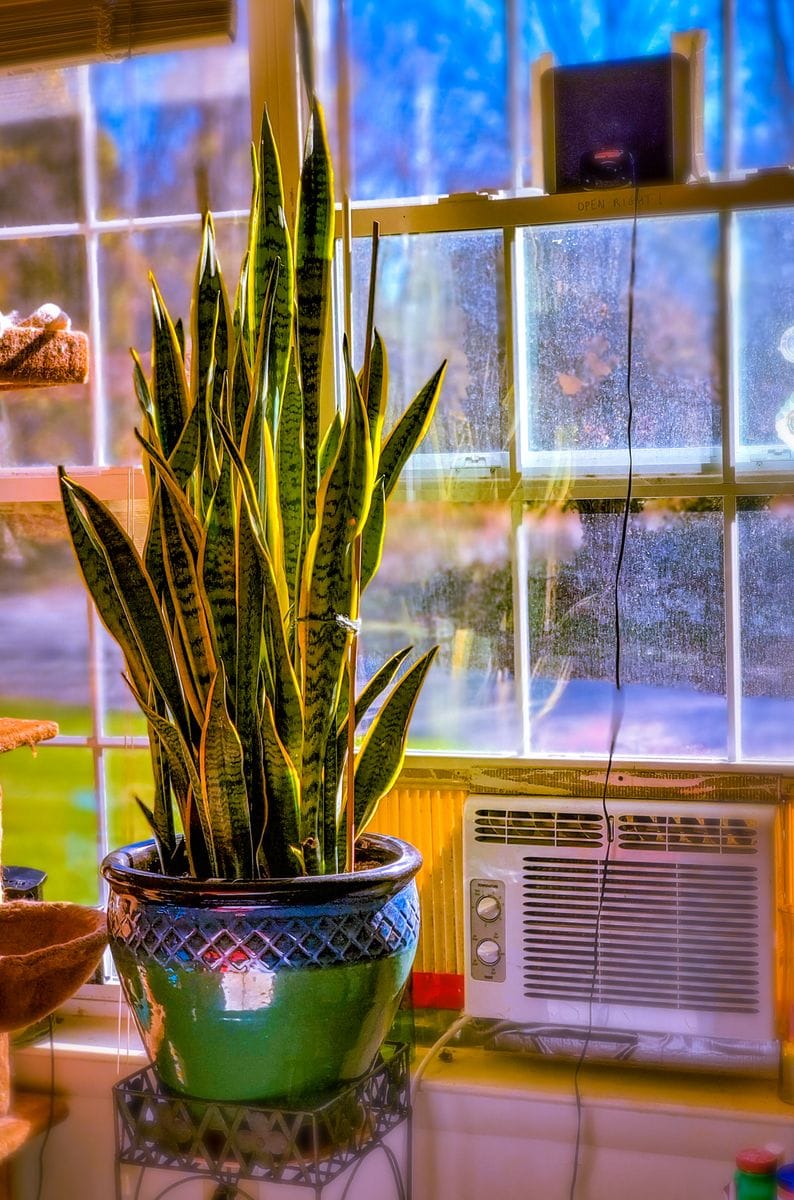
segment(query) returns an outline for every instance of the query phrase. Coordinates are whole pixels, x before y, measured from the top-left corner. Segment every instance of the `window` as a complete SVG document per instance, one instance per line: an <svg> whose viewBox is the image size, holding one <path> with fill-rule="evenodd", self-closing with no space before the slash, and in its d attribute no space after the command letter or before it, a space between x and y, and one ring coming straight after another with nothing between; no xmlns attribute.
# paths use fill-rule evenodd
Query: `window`
<svg viewBox="0 0 794 1200"><path fill-rule="evenodd" d="M0 407L0 712L57 719L61 735L32 761L24 751L4 757L0 774L5 800L3 862L39 865L48 871L47 897L98 902L97 857L108 848L146 835L129 802L131 792L146 795L151 787L145 728L122 681L120 656L87 604L57 497L53 464L65 463L109 500L132 529L144 518L133 430L136 415L128 346L145 350L151 340L146 271L152 266L174 314L187 316L203 208L211 207L227 272L235 272L242 253L250 192L249 145L251 133L246 11L241 4L235 45L144 56L120 62L2 76L0 151L5 183L0 192L0 311L28 313L45 301L55 301L70 314L74 327L89 330L92 345L90 386L4 391Z"/></svg>
<svg viewBox="0 0 794 1200"><path fill-rule="evenodd" d="M450 363L439 415L394 498L382 571L365 594L361 668L397 645L442 646L414 719L412 748L416 753L554 761L602 758L608 749L614 663L612 590L627 471L627 300L633 195L552 197L532 195L528 63L549 48L560 62L662 51L674 29L707 29L706 146L712 182L643 191L638 228L632 367L634 485L621 590L625 713L617 755L676 763L778 763L792 760L794 617L789 593L794 563L794 185L788 175L727 176L733 171L763 171L794 157L794 40L777 0L695 0L666 5L663 25L639 2L615 6L511 0L383 6L368 0L314 0L315 46L342 191L352 196L353 341L363 333L372 218L382 225L377 321L389 349L392 411L400 408L445 355ZM198 211L213 208L227 278L240 260L248 200L248 36L245 10L236 45L1 79L0 151L6 185L0 193L0 310L28 310L55 299L93 339L91 387L1 393L0 420L0 712L58 719L62 734L32 761L21 751L1 761L7 862L41 863L50 873L47 896L97 901L96 860L106 847L145 835L126 799L150 788L144 728L120 679L121 661L90 610L65 535L51 466L65 461L114 504L132 529L143 519L127 347L149 344L146 269L153 264L172 312L185 314L197 249ZM267 80L289 109L296 88L291 56L270 54ZM260 61L280 2L251 9L251 59Z"/></svg>

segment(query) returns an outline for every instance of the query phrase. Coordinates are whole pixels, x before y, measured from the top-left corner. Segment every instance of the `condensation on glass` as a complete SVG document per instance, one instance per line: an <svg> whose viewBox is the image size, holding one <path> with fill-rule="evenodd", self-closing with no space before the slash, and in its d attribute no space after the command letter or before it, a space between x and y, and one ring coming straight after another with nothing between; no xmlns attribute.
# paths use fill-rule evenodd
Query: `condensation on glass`
<svg viewBox="0 0 794 1200"><path fill-rule="evenodd" d="M576 455L586 473L609 474L610 452L625 450L629 439L628 314L632 222L610 222L526 229L521 232L525 273L526 329L519 332L518 353L524 355L527 393L524 403L524 452L530 468L538 452L563 451ZM664 464L667 470L716 469L719 465L721 432L716 267L718 228L715 216L641 220L637 232L631 381L632 435L638 473ZM626 458L615 459L625 471Z"/></svg>
<svg viewBox="0 0 794 1200"><path fill-rule="evenodd" d="M742 716L742 753L748 758L769 760L794 759L794 743L791 732L794 722L794 603L792 599L792 580L794 576L794 494L775 496L739 498L737 515L739 550Z"/></svg>
<svg viewBox="0 0 794 1200"><path fill-rule="evenodd" d="M437 453L463 456L504 449L507 443L504 284L504 267L501 234L493 230L488 232L385 237L380 240L375 323L386 344L389 364L389 405L386 430L445 358L448 364L440 402L434 421L418 452L419 456ZM353 255L354 354L362 358L371 254L371 239L355 239Z"/></svg>
<svg viewBox="0 0 794 1200"><path fill-rule="evenodd" d="M713 584L722 572L722 511L716 499L642 499L632 503L619 589L622 700L616 708L615 669L615 585L622 524L622 501L584 500L563 502L553 507L527 506L523 525L528 581L531 752L582 754L608 754L616 714L623 708L616 753L670 758L727 756L727 711L724 654L725 620L723 592Z"/></svg>

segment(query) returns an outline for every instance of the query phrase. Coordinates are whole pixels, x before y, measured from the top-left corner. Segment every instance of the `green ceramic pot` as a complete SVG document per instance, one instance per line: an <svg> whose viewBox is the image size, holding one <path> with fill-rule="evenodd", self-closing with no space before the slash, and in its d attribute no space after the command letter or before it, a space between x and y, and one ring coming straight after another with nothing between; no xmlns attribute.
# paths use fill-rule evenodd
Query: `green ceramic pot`
<svg viewBox="0 0 794 1200"><path fill-rule="evenodd" d="M415 848L395 838L369 834L359 842L361 860L374 864L352 874L232 883L167 877L158 873L154 843L146 842L110 853L101 867L110 888L108 923L113 958L146 1049L162 1082L171 1090L203 1099L305 1105L368 1071L390 1027L413 962L420 924L415 877L422 860Z"/></svg>

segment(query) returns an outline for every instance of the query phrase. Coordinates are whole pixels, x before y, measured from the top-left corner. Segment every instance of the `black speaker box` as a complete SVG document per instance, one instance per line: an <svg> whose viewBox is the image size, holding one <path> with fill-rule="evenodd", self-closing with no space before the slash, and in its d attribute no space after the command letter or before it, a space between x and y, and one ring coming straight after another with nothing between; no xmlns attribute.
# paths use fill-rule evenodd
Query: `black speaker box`
<svg viewBox="0 0 794 1200"><path fill-rule="evenodd" d="M544 185L548 193L575 191L601 186L686 182L692 171L690 63L683 55L672 53L666 55L547 69L541 77Z"/></svg>

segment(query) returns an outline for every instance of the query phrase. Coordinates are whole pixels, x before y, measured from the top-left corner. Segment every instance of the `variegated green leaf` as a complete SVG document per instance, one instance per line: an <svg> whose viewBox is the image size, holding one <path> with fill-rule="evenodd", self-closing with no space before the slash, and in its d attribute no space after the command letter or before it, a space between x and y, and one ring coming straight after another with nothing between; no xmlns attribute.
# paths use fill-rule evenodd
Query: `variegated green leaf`
<svg viewBox="0 0 794 1200"><path fill-rule="evenodd" d="M153 333L152 346L152 394L157 432L165 459L169 458L180 438L188 415L188 393L183 356L175 329L153 275L150 276L152 295Z"/></svg>
<svg viewBox="0 0 794 1200"><path fill-rule="evenodd" d="M299 819L300 793L300 779L296 768L278 733L273 707L266 698L263 713L262 732L264 756L268 793L268 823L266 829L266 850L269 868L273 874L284 876L299 874L301 865Z"/></svg>
<svg viewBox="0 0 794 1200"><path fill-rule="evenodd" d="M212 837L219 877L226 879L254 879L254 860L243 766L243 751L239 736L228 715L225 700L225 681L222 667L211 684L208 700L206 718L202 731L200 746L200 774L202 790L198 803L205 806Z"/></svg>
<svg viewBox="0 0 794 1200"><path fill-rule="evenodd" d="M406 741L411 718L421 687L438 649L434 647L418 660L397 683L377 714L365 737L356 759L355 776L355 817L357 838L364 831L374 815L378 802L395 784L404 760Z"/></svg>
<svg viewBox="0 0 794 1200"><path fill-rule="evenodd" d="M413 647L409 646L394 654L372 677L361 692L355 703L354 721L357 728L366 713L375 701L387 688ZM340 765L345 757L347 741L347 703L340 704L337 716L337 760Z"/></svg>
<svg viewBox="0 0 794 1200"><path fill-rule="evenodd" d="M204 704L211 684L217 670L213 635L208 618L208 605L193 553L178 511L167 488L162 491L162 536L164 565L179 627L187 654L190 672L200 704Z"/></svg>
<svg viewBox="0 0 794 1200"><path fill-rule="evenodd" d="M336 409L321 444L319 456L319 477L323 478L338 452L343 423L343 419L340 410Z"/></svg>
<svg viewBox="0 0 794 1200"><path fill-rule="evenodd" d="M378 465L378 474L384 478L386 500L390 496L408 459L425 436L436 407L446 368L446 361L420 390L390 433L382 448Z"/></svg>
<svg viewBox="0 0 794 1200"><path fill-rule="evenodd" d="M381 562L385 533L386 505L385 483L381 476L374 486L369 510L362 535L361 577L360 586L362 592L375 574Z"/></svg>
<svg viewBox="0 0 794 1200"><path fill-rule="evenodd" d="M376 328L374 334L370 364L370 374L366 400L367 414L374 461L378 464L388 393L388 361L386 349L382 337Z"/></svg>
<svg viewBox="0 0 794 1200"><path fill-rule="evenodd" d="M272 343L267 410L274 413L283 396L291 346L294 275L291 241L285 215L283 184L279 159L268 114L266 109L263 116L258 156L258 202L252 216L252 227L249 234L249 263L254 264L248 275L252 328L260 330L268 286L274 266L278 264L272 316Z"/></svg>
<svg viewBox="0 0 794 1200"><path fill-rule="evenodd" d="M289 606L295 608L297 601L298 574L302 548L304 465L301 449L302 397L293 352L290 357L286 386L278 420L275 453L276 460L277 488L282 524L284 566Z"/></svg>
<svg viewBox="0 0 794 1200"><path fill-rule="evenodd" d="M180 680L176 670L170 640L162 620L158 599L132 540L110 511L88 491L61 472L60 476L62 497L66 506L67 499L74 499L82 506L96 542L101 546L110 571L112 581L134 635L147 675L159 690L180 728L187 731L190 724Z"/></svg>
<svg viewBox="0 0 794 1200"><path fill-rule="evenodd" d="M230 457L227 453L223 459L220 475L206 518L206 526L199 554L198 569L203 581L204 590L212 616L217 655L223 661L231 696L236 695L237 615L236 576L236 525L237 517L233 494L232 466Z"/></svg>
<svg viewBox="0 0 794 1200"><path fill-rule="evenodd" d="M81 572L104 625L120 646L132 679L139 690L144 693L149 687L148 671L103 549L90 524L84 517L75 499L63 468L59 468L59 480L62 499L72 542Z"/></svg>
<svg viewBox="0 0 794 1200"><path fill-rule="evenodd" d="M304 424L305 493L304 513L307 536L313 531L316 518L315 500L318 483L319 420L324 344L330 308L330 272L333 253L334 219L333 176L322 111L314 101L308 127L298 201L298 222L295 255L295 267L297 298L297 322L300 375L303 392Z"/></svg>

